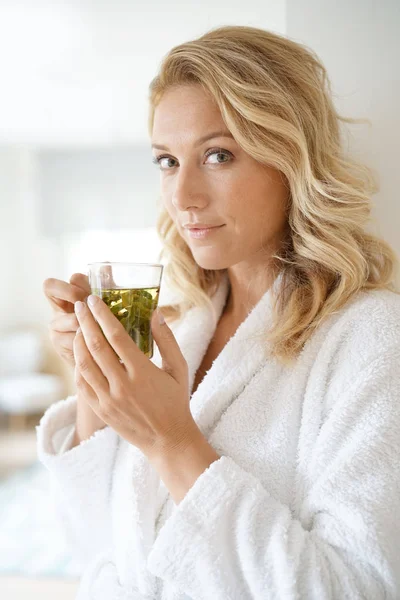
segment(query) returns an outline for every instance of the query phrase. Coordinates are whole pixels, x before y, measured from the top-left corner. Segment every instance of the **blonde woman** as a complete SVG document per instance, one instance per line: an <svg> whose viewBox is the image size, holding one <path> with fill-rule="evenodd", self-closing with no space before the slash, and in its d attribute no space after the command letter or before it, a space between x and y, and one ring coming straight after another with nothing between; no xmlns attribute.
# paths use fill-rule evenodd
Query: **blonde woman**
<svg viewBox="0 0 400 600"><path fill-rule="evenodd" d="M394 286L396 258L389 245L366 231L375 186L369 171L346 156L341 144L340 117L335 110L325 69L312 51L286 38L254 27L223 27L170 50L150 88L150 131L154 160L160 170L162 206L158 222L168 284L181 294L174 305L161 308L167 323L154 319L151 324L158 349L151 361L141 353L101 300L92 305L85 275L76 273L69 283L50 279L43 286L55 312L51 336L58 353L75 367L77 394L50 406L37 429L39 457L50 471L54 502L75 553L82 559L83 574L77 598L84 600L231 600L394 599L400 596L400 434L400 297ZM111 347L123 358L123 368ZM108 339L101 338L98 321Z"/></svg>

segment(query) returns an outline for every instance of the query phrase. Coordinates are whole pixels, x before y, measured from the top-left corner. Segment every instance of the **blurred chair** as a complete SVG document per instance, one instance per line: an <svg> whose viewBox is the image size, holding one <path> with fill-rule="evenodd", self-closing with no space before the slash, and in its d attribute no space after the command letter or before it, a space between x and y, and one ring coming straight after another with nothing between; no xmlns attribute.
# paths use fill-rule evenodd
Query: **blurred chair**
<svg viewBox="0 0 400 600"><path fill-rule="evenodd" d="M8 428L12 430L25 428L30 416L42 414L52 403L62 398L65 390L65 383L59 375L41 372L44 366L46 357L45 342L40 332L36 331L16 331L3 334L0 339L0 410L7 419Z"/></svg>

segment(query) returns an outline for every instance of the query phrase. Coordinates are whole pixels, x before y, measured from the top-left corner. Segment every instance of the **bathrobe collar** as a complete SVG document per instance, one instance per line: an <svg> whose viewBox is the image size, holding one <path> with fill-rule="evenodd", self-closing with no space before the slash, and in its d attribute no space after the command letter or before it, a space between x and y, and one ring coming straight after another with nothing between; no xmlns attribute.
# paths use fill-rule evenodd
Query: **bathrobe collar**
<svg viewBox="0 0 400 600"><path fill-rule="evenodd" d="M273 290L277 288L281 280L281 274L278 277L241 324L215 360L196 390L191 396L190 405L192 415L203 434L207 439L223 413L244 388L250 379L266 361L269 351L265 333L271 327L272 307L271 298ZM188 312L180 325L176 338L188 364L189 378L189 389L192 390L195 377L214 334L218 322L225 307L230 287L228 275L226 273L212 299L212 310L195 307Z"/></svg>

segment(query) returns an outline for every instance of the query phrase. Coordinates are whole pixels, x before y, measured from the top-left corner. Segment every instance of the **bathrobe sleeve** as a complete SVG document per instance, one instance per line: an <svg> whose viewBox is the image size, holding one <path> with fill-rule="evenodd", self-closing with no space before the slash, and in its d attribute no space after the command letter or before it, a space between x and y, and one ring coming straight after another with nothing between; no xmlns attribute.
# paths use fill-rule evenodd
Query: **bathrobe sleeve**
<svg viewBox="0 0 400 600"><path fill-rule="evenodd" d="M152 547L147 564L152 573L175 584L193 600L260 600L266 598L285 600L365 599L374 600L398 598L400 587L400 521L398 517L400 502L400 353L398 346L391 351L383 353L367 365L340 394L325 419L309 457L309 477L298 486L304 485L303 499L294 516L292 508L277 501L260 481L228 456L223 456L203 472L165 523Z"/></svg>
<svg viewBox="0 0 400 600"><path fill-rule="evenodd" d="M51 497L53 510L61 531L73 553L79 560L83 569L102 550L110 548L112 543L109 502L112 472L118 444L118 434L108 426L98 431L90 438L74 448L70 449L76 423L76 396L71 396L52 405L45 413L36 429L38 458L49 471Z"/></svg>

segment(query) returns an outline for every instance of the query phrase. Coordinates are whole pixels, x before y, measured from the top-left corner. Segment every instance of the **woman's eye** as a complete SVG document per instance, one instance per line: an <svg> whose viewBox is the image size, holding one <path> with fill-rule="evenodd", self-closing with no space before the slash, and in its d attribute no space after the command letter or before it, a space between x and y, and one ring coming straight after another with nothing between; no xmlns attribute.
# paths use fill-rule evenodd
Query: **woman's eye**
<svg viewBox="0 0 400 600"><path fill-rule="evenodd" d="M209 151L206 155L207 157L214 156L218 157L222 157L222 159L229 159L220 161L218 160L211 164L221 164L228 161L232 156L230 152L222 150L212 150L214 151Z"/></svg>
<svg viewBox="0 0 400 600"><path fill-rule="evenodd" d="M153 158L153 162L154 164L159 165L162 170L168 170L174 166L174 165L169 164L168 161L173 162L175 161L171 157L165 156L161 156L159 157L155 157ZM164 163L162 162L165 161Z"/></svg>
<svg viewBox="0 0 400 600"><path fill-rule="evenodd" d="M232 157L232 154L228 151L220 149L216 150L209 150L205 155L207 160L211 156L215 156L216 160L211 162L211 164L222 164L229 161ZM161 170L169 170L175 166L176 160L169 156L161 155L163 156L155 157L153 159L153 163L159 166Z"/></svg>

